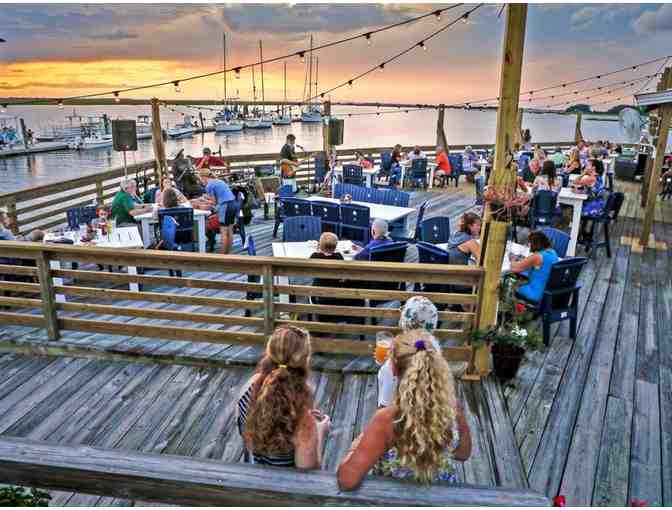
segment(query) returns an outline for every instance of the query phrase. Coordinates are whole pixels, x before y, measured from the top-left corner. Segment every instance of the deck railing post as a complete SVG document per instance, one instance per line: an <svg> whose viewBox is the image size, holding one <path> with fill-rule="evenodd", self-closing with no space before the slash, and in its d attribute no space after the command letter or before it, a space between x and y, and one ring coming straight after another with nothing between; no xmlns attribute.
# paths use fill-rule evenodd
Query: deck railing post
<svg viewBox="0 0 672 510"><path fill-rule="evenodd" d="M37 259L37 265L40 288L40 294L47 333L49 339L54 341L60 339L60 333L58 323L57 312L55 306L55 293L53 283L50 272L50 256L46 253L42 251Z"/></svg>
<svg viewBox="0 0 672 510"><path fill-rule="evenodd" d="M273 276L273 268L271 264L264 267L263 274L263 290L264 312L264 334L268 337L273 331L275 327L274 306L273 291L274 293Z"/></svg>
<svg viewBox="0 0 672 510"><path fill-rule="evenodd" d="M16 203L15 199L8 204L7 209L7 214L10 220L11 229L14 235L18 235L19 233L18 217L17 212Z"/></svg>
<svg viewBox="0 0 672 510"><path fill-rule="evenodd" d="M96 195L97 203L101 205L104 204L104 197L103 184L102 180L97 180L96 183Z"/></svg>

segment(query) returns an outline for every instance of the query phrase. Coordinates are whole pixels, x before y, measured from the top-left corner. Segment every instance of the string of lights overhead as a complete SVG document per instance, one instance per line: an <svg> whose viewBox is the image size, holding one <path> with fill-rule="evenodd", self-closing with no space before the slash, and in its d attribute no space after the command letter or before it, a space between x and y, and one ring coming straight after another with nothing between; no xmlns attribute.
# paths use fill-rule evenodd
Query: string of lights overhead
<svg viewBox="0 0 672 510"><path fill-rule="evenodd" d="M427 50L427 42L455 25L461 21L467 23L471 14L484 5L479 3L477 6L467 11L458 17L454 19L439 29L395 55L386 59L380 63L357 75L331 88L322 91L307 99L308 102L318 98L324 98L325 95L347 86L352 89L355 81L359 80L368 75L378 70L384 71L386 65L395 61L414 50L418 49Z"/></svg>
<svg viewBox="0 0 672 510"><path fill-rule="evenodd" d="M86 94L57 99L52 97L44 101L50 103L55 102L61 108L65 101L98 97L113 95L115 102L120 102L120 94L124 93L170 85L174 86L175 92L181 92L181 83L221 75L225 73L234 72L237 78L242 70L264 64L268 64L289 59L298 56L301 62L305 62L305 57L307 53L315 52L346 43L359 39L365 39L370 46L374 35L383 32L414 23L426 18L433 17L440 21L441 15L464 4L459 3L442 8L399 22L352 36L290 53L276 57L260 60L256 62L202 74L189 76L183 78L136 86L96 93ZM19 105L24 103L17 102L12 104Z"/></svg>

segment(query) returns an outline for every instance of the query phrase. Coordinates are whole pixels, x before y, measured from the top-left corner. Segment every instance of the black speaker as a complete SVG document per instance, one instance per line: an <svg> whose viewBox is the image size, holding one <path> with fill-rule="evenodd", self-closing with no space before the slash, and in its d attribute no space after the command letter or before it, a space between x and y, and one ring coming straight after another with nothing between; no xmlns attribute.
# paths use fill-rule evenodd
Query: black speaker
<svg viewBox="0 0 672 510"><path fill-rule="evenodd" d="M137 151L137 145L136 120L111 120L112 128L113 146L114 150L119 152L124 151Z"/></svg>
<svg viewBox="0 0 672 510"><path fill-rule="evenodd" d="M644 153L640 153L638 154L637 163L637 171L636 169L637 174L644 174L646 168L648 157L648 155Z"/></svg>
<svg viewBox="0 0 672 510"><path fill-rule="evenodd" d="M329 118L329 139L330 145L334 146L343 144L344 130L344 119Z"/></svg>

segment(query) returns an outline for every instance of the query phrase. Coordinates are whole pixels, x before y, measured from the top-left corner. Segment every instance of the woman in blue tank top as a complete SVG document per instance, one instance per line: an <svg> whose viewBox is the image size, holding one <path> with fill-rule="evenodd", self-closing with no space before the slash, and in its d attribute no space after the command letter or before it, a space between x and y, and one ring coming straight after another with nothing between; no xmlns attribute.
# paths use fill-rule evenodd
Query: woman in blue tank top
<svg viewBox="0 0 672 510"><path fill-rule="evenodd" d="M540 231L532 231L528 237L528 243L530 247L531 254L526 258L519 260L513 260L511 263L511 271L515 273L521 273L528 270L528 282L518 288L518 294L522 295L526 300L536 303L540 301L550 274L553 264L561 259L552 247L552 243L544 233Z"/></svg>

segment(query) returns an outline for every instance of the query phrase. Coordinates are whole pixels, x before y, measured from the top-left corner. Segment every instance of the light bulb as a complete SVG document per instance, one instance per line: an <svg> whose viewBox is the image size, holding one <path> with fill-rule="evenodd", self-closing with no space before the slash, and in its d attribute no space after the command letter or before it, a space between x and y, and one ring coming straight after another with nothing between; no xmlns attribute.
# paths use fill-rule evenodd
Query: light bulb
<svg viewBox="0 0 672 510"><path fill-rule="evenodd" d="M305 54L304 52L300 52L299 54L300 60L301 63L305 63Z"/></svg>
<svg viewBox="0 0 672 510"><path fill-rule="evenodd" d="M441 20L441 11L437 11L434 13L438 22L439 21Z"/></svg>
<svg viewBox="0 0 672 510"><path fill-rule="evenodd" d="M3 104L4 105L0 105L0 113L5 113L7 108L7 105Z"/></svg>
<svg viewBox="0 0 672 510"><path fill-rule="evenodd" d="M119 103L120 101L119 92L115 92L114 95L114 99L115 103Z"/></svg>
<svg viewBox="0 0 672 510"><path fill-rule="evenodd" d="M469 13L465 13L462 18L462 21L466 24L468 24L469 20Z"/></svg>
<svg viewBox="0 0 672 510"><path fill-rule="evenodd" d="M353 88L353 84L352 80L349 80L348 82L348 86L351 90Z"/></svg>
<svg viewBox="0 0 672 510"><path fill-rule="evenodd" d="M383 63L382 62L379 66L379 67L381 71L384 70L385 64Z"/></svg>
<svg viewBox="0 0 672 510"><path fill-rule="evenodd" d="M235 69L235 79L240 79L241 77L241 70L239 67Z"/></svg>
<svg viewBox="0 0 672 510"><path fill-rule="evenodd" d="M368 32L365 36L367 43L368 46L371 46L372 44L371 34L369 33Z"/></svg>
<svg viewBox="0 0 672 510"><path fill-rule="evenodd" d="M180 93L181 91L181 89L179 85L179 81L175 81L174 83L173 81L174 86L174 90L176 93Z"/></svg>
<svg viewBox="0 0 672 510"><path fill-rule="evenodd" d="M422 41L418 44L420 48L426 51L427 50L427 46L425 45L424 41Z"/></svg>
<svg viewBox="0 0 672 510"><path fill-rule="evenodd" d="M61 109L65 106L64 105L62 100L59 100L57 104L58 108L62 108Z"/></svg>

